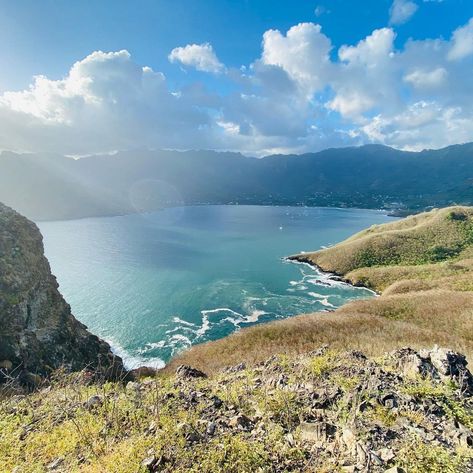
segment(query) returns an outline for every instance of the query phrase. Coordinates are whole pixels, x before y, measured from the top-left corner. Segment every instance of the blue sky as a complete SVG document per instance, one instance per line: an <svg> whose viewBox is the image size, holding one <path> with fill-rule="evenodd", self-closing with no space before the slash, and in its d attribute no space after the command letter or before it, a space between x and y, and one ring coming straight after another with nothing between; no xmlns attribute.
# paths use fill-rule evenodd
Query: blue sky
<svg viewBox="0 0 473 473"><path fill-rule="evenodd" d="M473 129L463 130L473 114L467 77L472 75L473 24L468 26L473 14L473 0L368 0L363 2L330 0L324 2L286 1L175 0L105 1L0 1L0 120L6 131L0 133L0 148L28 151L53 150L74 155L138 146L154 147L235 149L252 155L270 152L302 152L333 146L379 142L405 149L443 146L455 141L473 140ZM150 75L137 79L132 70L153 69L153 92L123 86L122 80L139 80L140 88ZM69 77L72 65L98 51L108 54L126 51L128 56L94 56L74 77L78 82L61 83ZM114 128L106 126L107 113L127 115ZM86 81L104 86L84 89ZM33 81L39 74L44 79L40 86ZM189 45L198 46L193 49L171 51ZM105 111L106 99L114 106ZM96 120L92 131L85 126ZM451 131L439 137L441 128ZM448 94L452 86L461 90ZM420 56L420 66L416 65L416 55ZM61 143L65 135L70 144ZM153 123L148 131L143 124ZM455 38L454 31L464 28ZM438 115L446 116L439 124Z"/></svg>
<svg viewBox="0 0 473 473"><path fill-rule="evenodd" d="M27 87L33 75L42 74L52 78L61 78L74 62L96 50L111 51L128 49L138 63L147 64L179 81L184 80L167 59L170 50L177 46L193 43L211 43L224 63L236 67L250 63L259 55L262 35L268 29L287 30L295 24L314 21L321 24L325 33L331 38L335 46L356 43L375 29L388 25L391 0L369 0L361 2L349 0L329 0L320 3L303 0L278 1L182 0L168 1L156 0L70 1L44 0L14 1L0 0L0 85L2 90L14 90ZM409 38L421 39L443 37L448 38L453 30L473 16L473 0L445 0L441 2L434 1L422 3L412 20L396 28L398 35L395 43L401 45ZM323 8L321 16L316 16L315 11L318 6Z"/></svg>

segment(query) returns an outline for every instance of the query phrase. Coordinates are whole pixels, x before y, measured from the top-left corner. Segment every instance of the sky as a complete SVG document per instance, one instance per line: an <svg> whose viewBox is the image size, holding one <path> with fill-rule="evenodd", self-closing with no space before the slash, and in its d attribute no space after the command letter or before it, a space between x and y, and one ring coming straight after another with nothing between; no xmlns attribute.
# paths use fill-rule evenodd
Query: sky
<svg viewBox="0 0 473 473"><path fill-rule="evenodd" d="M100 0L63 1L53 0L0 0L0 149L27 152L52 152L76 156L127 149L150 148L231 150L257 156L275 153L304 153L332 147L379 143L411 151L473 141L473 0L331 0L319 1L207 0Z"/></svg>

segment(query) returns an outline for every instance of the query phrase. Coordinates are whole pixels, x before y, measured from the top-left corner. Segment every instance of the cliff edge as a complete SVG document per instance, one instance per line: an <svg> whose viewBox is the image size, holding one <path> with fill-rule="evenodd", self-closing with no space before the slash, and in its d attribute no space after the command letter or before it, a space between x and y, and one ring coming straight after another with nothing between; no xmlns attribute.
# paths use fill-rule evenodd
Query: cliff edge
<svg viewBox="0 0 473 473"><path fill-rule="evenodd" d="M8 207L0 203L0 382L10 376L18 377L26 382L37 379L34 375L47 376L52 370L62 367L72 371L88 368L108 377L123 372L122 360L114 355L107 343L88 332L86 326L75 319L69 306L58 291L58 284L45 257L41 234L35 224Z"/></svg>

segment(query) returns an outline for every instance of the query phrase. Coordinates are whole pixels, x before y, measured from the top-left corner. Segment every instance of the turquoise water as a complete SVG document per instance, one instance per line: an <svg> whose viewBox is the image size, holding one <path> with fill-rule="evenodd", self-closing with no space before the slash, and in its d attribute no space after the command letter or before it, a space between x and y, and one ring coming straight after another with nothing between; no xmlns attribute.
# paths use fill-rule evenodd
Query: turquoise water
<svg viewBox="0 0 473 473"><path fill-rule="evenodd" d="M309 266L283 261L284 256L333 244L370 225L391 221L383 212L369 210L289 207L227 206L196 206L168 209L150 214L39 223L44 239L46 253L61 290L77 318L87 325L92 332L109 341L130 367L144 364L160 366L179 351L193 344L220 338L244 327L307 312L332 310L353 299L373 296L370 291L332 281Z"/></svg>

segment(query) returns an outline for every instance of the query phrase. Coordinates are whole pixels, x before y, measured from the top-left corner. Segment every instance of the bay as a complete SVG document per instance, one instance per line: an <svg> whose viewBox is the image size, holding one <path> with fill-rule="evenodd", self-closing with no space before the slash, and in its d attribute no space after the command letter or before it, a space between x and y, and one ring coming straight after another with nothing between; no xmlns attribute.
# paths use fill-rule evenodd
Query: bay
<svg viewBox="0 0 473 473"><path fill-rule="evenodd" d="M108 341L130 368L143 364L160 367L178 352L194 344L220 338L242 328L303 313L334 310L350 300L374 296L371 291L333 281L309 266L284 261L285 256L334 244L367 226L392 221L384 212L373 210L322 208L245 206L191 206L167 209L153 213L66 221L42 222L38 224L44 237L45 251L60 285L60 291L71 305L74 315L94 333Z"/></svg>

